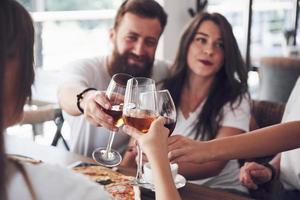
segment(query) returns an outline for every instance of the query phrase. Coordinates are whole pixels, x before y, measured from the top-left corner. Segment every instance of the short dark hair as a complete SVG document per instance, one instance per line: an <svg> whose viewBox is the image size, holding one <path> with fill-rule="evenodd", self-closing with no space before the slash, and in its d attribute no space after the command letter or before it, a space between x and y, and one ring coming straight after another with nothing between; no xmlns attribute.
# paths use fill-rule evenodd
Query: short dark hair
<svg viewBox="0 0 300 200"><path fill-rule="evenodd" d="M159 20L161 27L163 33L163 31L167 22L167 15L161 5L154 0L125 0L121 5L117 12L115 19L114 26L115 29L117 29L125 14L127 13L131 13L142 17L149 18L156 18Z"/></svg>

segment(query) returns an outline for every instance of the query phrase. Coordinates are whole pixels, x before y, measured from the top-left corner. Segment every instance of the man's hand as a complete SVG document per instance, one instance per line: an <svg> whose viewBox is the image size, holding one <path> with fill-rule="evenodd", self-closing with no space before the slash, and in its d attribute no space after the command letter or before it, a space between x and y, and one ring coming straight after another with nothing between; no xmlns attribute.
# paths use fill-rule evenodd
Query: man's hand
<svg viewBox="0 0 300 200"><path fill-rule="evenodd" d="M246 162L242 168L240 170L240 174L239 179L241 183L241 184L250 189L256 189L258 188L258 184L262 184L267 182L271 180L272 176L272 173L270 169L269 168L254 162Z"/></svg>
<svg viewBox="0 0 300 200"><path fill-rule="evenodd" d="M118 128L114 126L114 122L112 117L107 114L103 111L103 108L107 109L111 109L111 105L104 91L90 91L85 94L83 99L81 103L81 107L82 107L84 111L84 115L87 120L90 123L96 126L102 126L110 130L117 131L118 131Z"/></svg>

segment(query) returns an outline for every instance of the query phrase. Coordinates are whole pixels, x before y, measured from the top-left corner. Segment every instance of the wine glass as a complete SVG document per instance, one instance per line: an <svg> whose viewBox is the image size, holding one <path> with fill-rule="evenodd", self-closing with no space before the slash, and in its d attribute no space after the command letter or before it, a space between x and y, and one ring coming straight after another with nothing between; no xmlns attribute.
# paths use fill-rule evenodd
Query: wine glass
<svg viewBox="0 0 300 200"><path fill-rule="evenodd" d="M176 125L177 117L176 108L172 98L168 90L160 90L156 92L157 104L157 108L160 116L164 117L166 120L166 122L164 126L169 129L169 136L171 135Z"/></svg>
<svg viewBox="0 0 300 200"><path fill-rule="evenodd" d="M129 75L122 73L118 73L113 76L106 91L106 95L110 102L112 106L110 109L101 108L105 113L109 115L113 118L114 124L117 128L123 125L122 113L123 109L124 97L126 89L127 81L133 77ZM118 151L111 149L113 140L116 132L110 131L108 143L106 147L101 147L94 150L92 155L94 160L100 164L107 167L113 167L118 165L122 162L122 157Z"/></svg>
<svg viewBox="0 0 300 200"><path fill-rule="evenodd" d="M126 91L123 110L123 119L125 124L134 127L143 133L147 133L149 128L151 124L158 116L156 101L156 92L155 81L148 78L139 77L137 78L130 79L127 83ZM138 158L137 169L136 177L132 184L137 185L143 184L145 182L142 177L142 151L139 145L137 145Z"/></svg>

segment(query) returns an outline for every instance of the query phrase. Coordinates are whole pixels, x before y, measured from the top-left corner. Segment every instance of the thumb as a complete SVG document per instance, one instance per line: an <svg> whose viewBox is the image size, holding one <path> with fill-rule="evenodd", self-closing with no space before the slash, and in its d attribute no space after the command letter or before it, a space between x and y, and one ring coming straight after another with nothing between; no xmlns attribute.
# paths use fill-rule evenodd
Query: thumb
<svg viewBox="0 0 300 200"><path fill-rule="evenodd" d="M138 140L143 133L140 132L140 131L133 127L126 125L123 126L123 131L130 136L137 140Z"/></svg>
<svg viewBox="0 0 300 200"><path fill-rule="evenodd" d="M160 128L164 127L164 125L166 121L166 119L165 118L160 116L161 117L159 117L152 122L149 130Z"/></svg>
<svg viewBox="0 0 300 200"><path fill-rule="evenodd" d="M152 124L150 125L153 126L164 126L165 122L166 124L166 119L164 117L160 116L155 120L154 120Z"/></svg>

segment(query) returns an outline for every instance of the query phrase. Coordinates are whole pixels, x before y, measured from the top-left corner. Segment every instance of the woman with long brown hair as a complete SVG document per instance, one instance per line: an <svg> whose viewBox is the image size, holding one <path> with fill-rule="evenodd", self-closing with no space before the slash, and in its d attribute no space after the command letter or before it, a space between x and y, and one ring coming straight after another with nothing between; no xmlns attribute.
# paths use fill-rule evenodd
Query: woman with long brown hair
<svg viewBox="0 0 300 200"><path fill-rule="evenodd" d="M23 111L23 107L26 101L31 95L31 86L34 79L33 56L34 30L32 21L29 14L20 4L13 0L2 0L0 3L0 95L0 174L0 200L13 199L110 199L107 193L99 187L99 185L78 174L75 174L68 170L57 166L52 166L45 164L34 165L27 163L13 161L6 158L4 147L4 133L6 128L18 122L22 119Z"/></svg>
<svg viewBox="0 0 300 200"><path fill-rule="evenodd" d="M177 124L173 133L176 136L169 137L169 151L177 147L185 136L197 140L208 140L236 135L248 131L250 118L250 110L247 80L247 71L230 25L226 18L220 14L203 12L195 16L182 35L170 78L164 82L164 87L169 90L174 100L178 112ZM198 184L230 190L237 190L243 192L248 191L238 183L238 163L235 161L217 161L200 164L181 163L179 166L179 172L189 179Z"/></svg>

